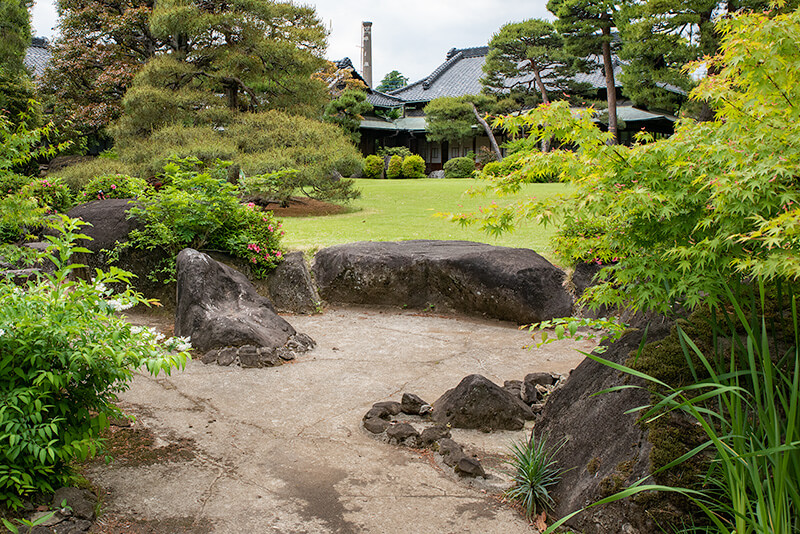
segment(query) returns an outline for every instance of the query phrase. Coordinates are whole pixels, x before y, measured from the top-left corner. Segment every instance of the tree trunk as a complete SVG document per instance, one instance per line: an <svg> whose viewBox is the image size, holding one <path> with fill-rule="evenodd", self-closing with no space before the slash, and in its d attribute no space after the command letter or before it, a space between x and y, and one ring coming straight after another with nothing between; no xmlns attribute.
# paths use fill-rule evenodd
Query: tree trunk
<svg viewBox="0 0 800 534"><path fill-rule="evenodd" d="M602 51L607 91L608 115L608 130L615 136L610 142L610 144L617 144L619 139L617 127L617 117L616 110L617 104L615 83L611 53L610 40L611 34L610 27L604 27L602 31L605 39L602 45Z"/></svg>
<svg viewBox="0 0 800 534"><path fill-rule="evenodd" d="M484 129L489 139L492 150L497 160L498 161L502 161L503 158L491 128L488 124L480 115L476 107L473 102L471 105L475 116L478 121Z"/></svg>
<svg viewBox="0 0 800 534"><path fill-rule="evenodd" d="M537 86L538 86L542 96L542 102L546 105L550 103L547 92L540 75L540 71L538 67L534 64L532 60L528 60L532 62L531 63L535 78Z"/></svg>

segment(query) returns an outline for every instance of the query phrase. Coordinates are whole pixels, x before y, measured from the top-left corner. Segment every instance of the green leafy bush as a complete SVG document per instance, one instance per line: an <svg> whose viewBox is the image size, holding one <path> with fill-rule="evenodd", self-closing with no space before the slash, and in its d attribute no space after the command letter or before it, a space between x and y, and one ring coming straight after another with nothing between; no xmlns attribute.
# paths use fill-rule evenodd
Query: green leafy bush
<svg viewBox="0 0 800 534"><path fill-rule="evenodd" d="M45 210L36 199L17 194L0 199L0 243L16 243L26 236L28 230L41 225L42 220L45 215Z"/></svg>
<svg viewBox="0 0 800 534"><path fill-rule="evenodd" d="M179 251L186 247L221 250L249 261L255 276L263 276L282 260L283 254L279 247L280 238L283 234L280 224L274 220L271 212L265 212L252 203L245 205L239 202L238 187L225 180L227 163L219 162L201 171L197 169L199 163L197 159L175 159L164 167L165 186L158 190L147 190L129 212L130 216L136 217L144 223L144 228L130 232L130 245L138 248L149 249L158 248L167 253L168 258L158 271L152 273L152 278L167 281L174 279L175 259Z"/></svg>
<svg viewBox="0 0 800 534"><path fill-rule="evenodd" d="M124 199L138 198L147 190L149 186L145 180L121 174L114 175L104 175L93 178L79 194L77 197L78 202L86 202L111 198Z"/></svg>
<svg viewBox="0 0 800 534"><path fill-rule="evenodd" d="M67 185L62 180L55 178L40 178L32 181L21 188L19 194L24 197L36 199L43 208L49 213L65 213L73 206L72 195Z"/></svg>
<svg viewBox="0 0 800 534"><path fill-rule="evenodd" d="M364 167L364 173L367 178L378 179L383 178L384 164L384 159L376 155L368 155L366 159Z"/></svg>
<svg viewBox="0 0 800 534"><path fill-rule="evenodd" d="M402 173L402 164L403 160L401 156L395 155L390 158L387 168L386 173L387 178L392 179L396 179L401 177Z"/></svg>
<svg viewBox="0 0 800 534"><path fill-rule="evenodd" d="M547 446L547 436L540 436L537 441L532 431L530 439L526 442L511 444L511 459L506 462L512 467L513 486L504 493L508 499L522 505L529 520L541 512L553 509L554 503L550 491L552 487L557 484L563 471L554 460L555 455L565 442L561 442L554 447Z"/></svg>
<svg viewBox="0 0 800 534"><path fill-rule="evenodd" d="M445 178L471 178L475 170L475 164L473 158L463 157L459 157L448 160L443 167L445 174Z"/></svg>
<svg viewBox="0 0 800 534"><path fill-rule="evenodd" d="M377 150L377 155L382 158L387 156L391 157L396 155L402 157L400 158L405 158L413 154L412 153L409 148L401 146L399 147L382 147Z"/></svg>
<svg viewBox="0 0 800 534"><path fill-rule="evenodd" d="M49 492L70 482L72 460L94 456L101 445L98 437L108 425L109 417L120 415L114 403L117 393L126 389L135 369L144 365L152 375L186 365L189 347L186 339L173 339L162 344L160 334L132 326L116 315L116 311L143 302L140 296L130 291L113 296L105 285L129 282L129 274L113 267L109 272L98 271L93 283L73 278L70 256L81 249L74 245L74 240L87 237L76 232L83 223L62 216L56 225L62 236L48 238L52 243L47 255L56 267L56 271L19 287L8 280L0 280L0 503L13 508L21 506L24 496L38 492Z"/></svg>
<svg viewBox="0 0 800 534"><path fill-rule="evenodd" d="M8 194L15 194L25 185L31 181L30 177L14 173L5 173L7 174L0 173L0 196Z"/></svg>
<svg viewBox="0 0 800 534"><path fill-rule="evenodd" d="M425 163L423 158L418 155L412 155L404 158L402 165L402 175L407 178L425 178Z"/></svg>

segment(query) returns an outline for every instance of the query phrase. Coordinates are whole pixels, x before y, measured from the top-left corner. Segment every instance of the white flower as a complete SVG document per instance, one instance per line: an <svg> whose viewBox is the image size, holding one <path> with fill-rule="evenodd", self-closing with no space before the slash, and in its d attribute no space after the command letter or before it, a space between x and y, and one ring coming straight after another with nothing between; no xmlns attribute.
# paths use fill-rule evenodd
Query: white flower
<svg viewBox="0 0 800 534"><path fill-rule="evenodd" d="M0 328L0 336L4 336L5 334L5 330L4 330Z"/></svg>
<svg viewBox="0 0 800 534"><path fill-rule="evenodd" d="M143 327L139 326L132 326L130 329L131 334L133 335L137 335L141 333L145 330Z"/></svg>
<svg viewBox="0 0 800 534"><path fill-rule="evenodd" d="M118 311L123 311L131 308L135 306L136 302L129 299L112 299L107 301L107 303L113 310Z"/></svg>

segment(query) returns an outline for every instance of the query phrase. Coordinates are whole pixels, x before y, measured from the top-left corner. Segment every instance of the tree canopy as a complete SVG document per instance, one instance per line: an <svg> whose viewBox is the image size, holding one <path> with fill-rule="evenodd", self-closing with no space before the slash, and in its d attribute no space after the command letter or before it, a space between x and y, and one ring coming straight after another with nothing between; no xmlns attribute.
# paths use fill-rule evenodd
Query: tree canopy
<svg viewBox="0 0 800 534"><path fill-rule="evenodd" d="M530 107L538 101L548 104L551 99L550 92L571 92L575 90L574 78L578 65L575 57L568 54L565 49L563 39L557 32L553 24L547 21L536 19L530 19L525 21L506 24L493 36L489 43L489 51L483 69L486 75L480 80L487 92L500 96L510 95L520 101L526 107Z"/></svg>
<svg viewBox="0 0 800 534"><path fill-rule="evenodd" d="M24 65L24 57L31 40L30 14L29 10L33 3L32 0L0 0L0 113L5 112L10 120L15 123L26 117L29 109L28 102L34 95L33 86Z"/></svg>
<svg viewBox="0 0 800 534"><path fill-rule="evenodd" d="M636 145L628 147L606 145L611 134L598 131L589 112L576 117L564 102L537 109L527 114L498 121L513 131L525 131L534 137L528 150L522 153L510 176L493 179L495 190L511 191L543 174L555 173L576 187L569 196L555 202L531 202L489 210L477 220L489 231L502 231L512 226L519 215L547 222L562 221L555 246L566 262L589 261L605 263L604 282L588 293L595 302L665 312L676 302L691 307L719 302L727 286L754 280L800 280L800 194L796 182L800 171L800 122L796 121L800 92L800 10L787 15L745 14L719 20L718 31L725 36L719 55L711 59L718 68L693 90L691 98L709 102L716 115L713 121L681 120L672 137L655 142L644 133ZM535 149L537 140L554 137L576 148L542 154Z"/></svg>
<svg viewBox="0 0 800 534"><path fill-rule="evenodd" d="M616 0L548 0L547 7L557 18L555 26L564 39L566 51L579 58L601 57L606 84L608 113L608 128L614 135L608 142L617 143L616 92L612 55L612 49L615 45L611 31L616 28L615 18L620 2Z"/></svg>
<svg viewBox="0 0 800 534"><path fill-rule="evenodd" d="M379 85L376 87L376 91L387 92L402 88L408 84L408 77L403 76L398 70L393 70L386 74Z"/></svg>
<svg viewBox="0 0 800 534"><path fill-rule="evenodd" d="M495 99L485 95L468 95L461 97L443 97L432 100L424 109L427 121L427 139L434 142L457 141L475 136L480 126L489 139L494 155L497 160L503 159L491 128L486 121L484 117L496 103Z"/></svg>
<svg viewBox="0 0 800 534"><path fill-rule="evenodd" d="M355 90L347 90L337 98L329 102L324 110L323 121L339 125L350 137L353 142L357 145L360 139L359 127L364 114L370 112L374 107L367 101L366 95L363 91Z"/></svg>
<svg viewBox="0 0 800 534"><path fill-rule="evenodd" d="M59 0L57 5L60 16L60 34L54 44L52 61L44 80L45 91L53 96L54 115L62 124L68 121L83 135L99 134L122 114L122 99L136 75L144 64L158 53L166 50L166 43L153 35L149 26L154 0L109 0L101 2L80 0Z"/></svg>

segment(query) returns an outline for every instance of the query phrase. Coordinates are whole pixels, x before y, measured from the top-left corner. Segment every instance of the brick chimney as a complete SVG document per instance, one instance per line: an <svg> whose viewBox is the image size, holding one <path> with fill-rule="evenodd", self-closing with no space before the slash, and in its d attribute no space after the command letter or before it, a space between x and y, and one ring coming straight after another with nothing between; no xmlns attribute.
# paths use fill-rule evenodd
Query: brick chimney
<svg viewBox="0 0 800 534"><path fill-rule="evenodd" d="M372 33L372 22L363 21L362 24L362 75L368 87L372 88L372 41L371 37Z"/></svg>

